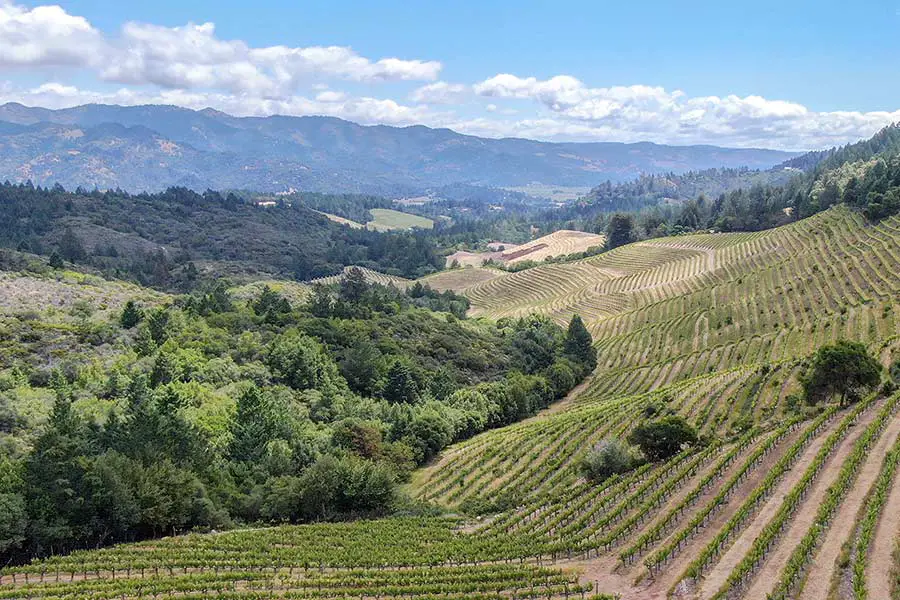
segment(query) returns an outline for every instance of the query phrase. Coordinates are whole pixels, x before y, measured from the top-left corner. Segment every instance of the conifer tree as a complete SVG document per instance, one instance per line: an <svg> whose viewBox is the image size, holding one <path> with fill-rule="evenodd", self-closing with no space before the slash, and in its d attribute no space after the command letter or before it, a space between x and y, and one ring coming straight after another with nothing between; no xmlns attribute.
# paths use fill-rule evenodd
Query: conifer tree
<svg viewBox="0 0 900 600"><path fill-rule="evenodd" d="M579 315L575 314L571 320L564 341L564 352L568 357L584 366L586 370L591 371L596 367L597 361L596 349L592 346L592 338Z"/></svg>
<svg viewBox="0 0 900 600"><path fill-rule="evenodd" d="M124 306L120 320L120 325L125 329L130 329L136 326L141 320L143 316L140 308L139 308L134 300L128 300Z"/></svg>

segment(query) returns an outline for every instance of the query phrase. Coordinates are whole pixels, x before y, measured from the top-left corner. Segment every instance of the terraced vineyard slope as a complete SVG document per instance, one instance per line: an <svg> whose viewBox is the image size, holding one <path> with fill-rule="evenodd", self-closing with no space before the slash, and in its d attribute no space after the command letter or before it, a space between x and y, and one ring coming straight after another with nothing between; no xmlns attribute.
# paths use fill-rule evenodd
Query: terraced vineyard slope
<svg viewBox="0 0 900 600"><path fill-rule="evenodd" d="M418 497L453 508L500 514L475 530L479 536L535 535L574 560L601 589L631 598L764 598L768 594L786 598L858 597L867 588L884 594L889 585L885 569L868 569L870 554L887 566L896 536L897 493L888 501L896 460L891 458L900 430L896 398L865 402L850 412L829 410L813 421L798 420L791 406L806 359L822 346L842 338L862 342L887 365L900 358L900 220L892 218L875 225L840 206L792 225L765 232L682 236L634 244L574 263L547 265L497 277L466 288L476 314L500 319L539 311L563 323L577 312L594 334L600 364L588 382L562 402L534 419L481 435L449 449L436 464L420 472L412 488ZM577 466L584 455L599 440L625 437L641 415L662 405L675 410L721 444L595 487L582 480ZM844 548L851 547L861 566L843 569L839 562Z"/></svg>

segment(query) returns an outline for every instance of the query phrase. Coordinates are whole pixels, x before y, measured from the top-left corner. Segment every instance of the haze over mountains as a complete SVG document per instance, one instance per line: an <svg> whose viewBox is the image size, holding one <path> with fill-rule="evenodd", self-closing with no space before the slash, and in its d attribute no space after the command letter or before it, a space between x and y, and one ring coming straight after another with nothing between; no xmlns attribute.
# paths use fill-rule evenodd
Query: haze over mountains
<svg viewBox="0 0 900 600"><path fill-rule="evenodd" d="M90 104L58 111L10 103L0 106L0 179L48 186L58 182L68 188L120 188L132 191L153 191L176 185L196 189L247 189L272 192L294 190L357 192L391 195L413 194L461 183L495 187L540 183L564 186L592 186L608 180L619 183L639 175L723 167L768 168L799 154L765 149L734 149L711 146L668 146L649 143L551 143L520 139L486 139L428 127L363 126L333 117L235 117L210 109L196 111L172 106L152 105L130 107Z"/></svg>

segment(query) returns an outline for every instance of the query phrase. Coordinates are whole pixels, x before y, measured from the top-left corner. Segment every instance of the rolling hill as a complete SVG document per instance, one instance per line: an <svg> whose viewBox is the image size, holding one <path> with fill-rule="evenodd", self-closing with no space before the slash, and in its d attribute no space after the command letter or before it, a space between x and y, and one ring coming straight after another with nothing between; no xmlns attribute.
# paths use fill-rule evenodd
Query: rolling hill
<svg viewBox="0 0 900 600"><path fill-rule="evenodd" d="M87 105L52 111L10 103L0 106L0 178L43 185L59 183L68 188L120 188L132 191L156 191L172 185L196 189L243 189L259 191L316 190L375 193L391 196L415 195L429 189L466 184L499 187L538 183L568 186L592 186L604 180L624 181L645 173L679 172L717 167L768 168L798 154L767 150L722 148L711 146L665 146L648 143L548 143L522 139L485 139L422 126L403 127L363 126L331 117L235 117L210 109L195 111L169 106L141 106Z"/></svg>
<svg viewBox="0 0 900 600"><path fill-rule="evenodd" d="M474 314L499 319L538 311L562 323L579 313L594 336L599 365L590 378L562 401L528 420L484 433L446 449L435 463L416 473L408 491L418 499L448 508L450 516L414 516L173 537L56 557L0 571L0 597L71 597L112 598L174 594L183 598L343 597L422 598L612 598L635 599L888 598L897 586L897 520L900 498L895 476L900 456L900 394L887 391L846 408L798 408L799 378L816 349L839 338L860 341L886 365L900 358L900 217L873 223L840 205L787 226L761 232L689 235L637 243L575 262L543 265L514 274L472 269L470 281L459 281L468 268L424 279L466 291ZM581 478L577 462L598 440L626 435L645 415L671 409L689 420L712 442L593 485ZM474 520L451 516L463 511L485 515Z"/></svg>

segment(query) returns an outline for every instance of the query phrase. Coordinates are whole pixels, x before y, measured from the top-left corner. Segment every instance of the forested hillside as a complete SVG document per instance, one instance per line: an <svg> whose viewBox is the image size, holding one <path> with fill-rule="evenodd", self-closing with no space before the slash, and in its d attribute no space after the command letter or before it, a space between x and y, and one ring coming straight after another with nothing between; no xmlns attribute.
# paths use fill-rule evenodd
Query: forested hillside
<svg viewBox="0 0 900 600"><path fill-rule="evenodd" d="M6 561L167 534L256 523L296 522L386 514L405 506L396 486L451 442L525 418L563 396L594 366L589 334L581 327L568 332L546 319L537 317L491 324L462 321L468 302L450 292L438 293L418 284L406 292L366 283L360 271L351 269L336 285L315 287L303 304L295 305L266 285L247 301L237 301L223 284L184 296L173 297L70 272L3 272L4 297L0 303L0 445L3 449L0 503L7 510L0 522L0 552ZM42 299L25 309L17 299Z"/></svg>
<svg viewBox="0 0 900 600"><path fill-rule="evenodd" d="M261 206L237 196L208 191L202 195L180 187L156 194L133 195L122 192L65 192L61 187L37 188L30 185L0 184L0 246L49 256L55 252L62 260L91 266L107 274L166 289L189 289L198 280L230 275L292 278L303 280L339 273L346 265L373 267L397 275L417 277L441 268L444 260L435 253L434 245L420 233L397 232L385 234L342 226L309 208L322 206L321 196L298 197L298 201ZM374 204L363 198L334 196L334 203L355 206Z"/></svg>
<svg viewBox="0 0 900 600"><path fill-rule="evenodd" d="M690 174L678 178L677 188L687 193L674 196L683 200L675 206L652 209L642 216L643 235L648 237L708 229L719 231L755 231L772 227L815 214L841 202L863 210L870 219L876 220L900 212L900 124L884 129L870 139L825 153L813 153L803 162L806 171L737 172L737 178L727 183L728 190L714 195L715 185L706 179L729 174L725 171ZM595 190L596 201L581 210L589 212L606 201L615 203L615 196L624 194L628 201L626 209L633 209L657 202L667 194L667 182L656 178L646 178L633 184L633 188L602 187ZM613 195L612 199L604 200L605 194Z"/></svg>

